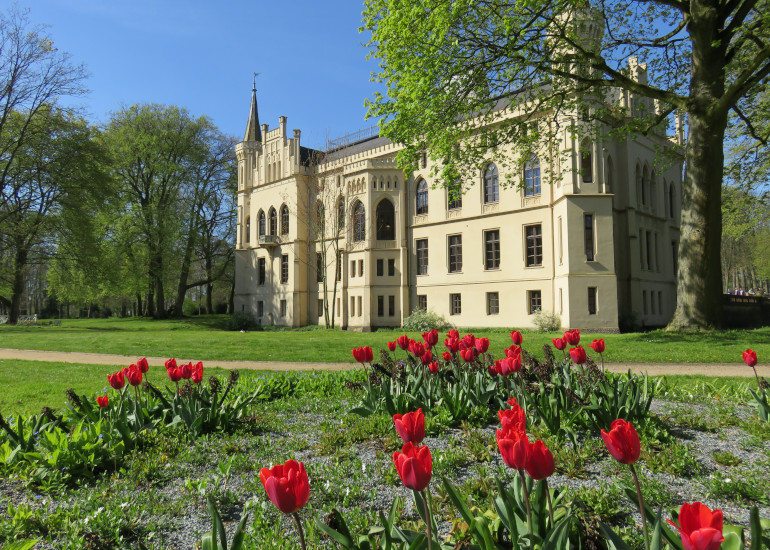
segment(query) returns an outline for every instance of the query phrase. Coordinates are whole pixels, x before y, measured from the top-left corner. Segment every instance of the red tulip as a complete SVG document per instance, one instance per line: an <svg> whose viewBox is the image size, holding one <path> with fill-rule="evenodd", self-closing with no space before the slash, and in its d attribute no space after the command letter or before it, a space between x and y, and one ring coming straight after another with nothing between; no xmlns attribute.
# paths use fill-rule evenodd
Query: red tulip
<svg viewBox="0 0 770 550"><path fill-rule="evenodd" d="M446 351L442 353L442 357L445 361L449 362L452 358L452 354L450 352Z"/></svg>
<svg viewBox="0 0 770 550"><path fill-rule="evenodd" d="M460 353L461 356L465 362L472 362L475 358L475 348L473 347L469 347L469 348L461 350Z"/></svg>
<svg viewBox="0 0 770 550"><path fill-rule="evenodd" d="M583 365L586 362L587 358L586 352L582 346L578 346L575 348L570 348L569 353L572 360L574 363Z"/></svg>
<svg viewBox="0 0 770 550"><path fill-rule="evenodd" d="M605 349L605 343L603 339L596 340L596 339L589 345L596 353L600 353L600 354L604 353Z"/></svg>
<svg viewBox="0 0 770 550"><path fill-rule="evenodd" d="M398 473L402 481L407 488L417 491L421 491L425 489L431 480L432 472L432 459L429 448L425 446L416 447L411 441L404 444L401 452L394 452L393 456L393 460Z"/></svg>
<svg viewBox="0 0 770 550"><path fill-rule="evenodd" d="M447 334L447 338L450 339L458 339L459 341L459 332L455 329L450 329Z"/></svg>
<svg viewBox="0 0 770 550"><path fill-rule="evenodd" d="M415 341L411 339L409 347L409 351L416 357L421 357L425 353L425 349L424 345L420 342Z"/></svg>
<svg viewBox="0 0 770 550"><path fill-rule="evenodd" d="M433 374L437 374L439 371L439 364L436 362L432 362L428 365L430 373Z"/></svg>
<svg viewBox="0 0 770 550"><path fill-rule="evenodd" d="M472 334L466 334L461 340L462 344L467 348L473 347L474 345L475 340L475 336Z"/></svg>
<svg viewBox="0 0 770 550"><path fill-rule="evenodd" d="M398 337L396 341L398 345L402 350L407 351L409 348L409 344L410 340L407 335L403 334L405 335Z"/></svg>
<svg viewBox="0 0 770 550"><path fill-rule="evenodd" d="M526 470L530 477L535 480L541 480L550 476L554 473L555 467L554 458L551 452L548 448L540 439L529 446L529 452L526 466Z"/></svg>
<svg viewBox="0 0 770 550"><path fill-rule="evenodd" d="M498 429L496 433L496 440L502 457L507 466L518 470L522 470L526 468L529 452L530 443L526 434L509 427L504 430Z"/></svg>
<svg viewBox="0 0 770 550"><path fill-rule="evenodd" d="M757 363L758 361L756 352L750 349L743 352L743 360L748 366L753 368Z"/></svg>
<svg viewBox="0 0 770 550"><path fill-rule="evenodd" d="M516 373L520 371L522 367L520 356L512 357L510 356L500 360L500 373L504 376L508 376Z"/></svg>
<svg viewBox="0 0 770 550"><path fill-rule="evenodd" d="M194 383L199 384L201 383L203 374L203 366L202 362L198 362L193 366L192 371L191 378Z"/></svg>
<svg viewBox="0 0 770 550"><path fill-rule="evenodd" d="M192 374L193 367L191 362L187 363L189 364L184 364L179 367L179 370L182 378L186 380L190 379Z"/></svg>
<svg viewBox="0 0 770 550"><path fill-rule="evenodd" d="M97 403L100 408L104 408L108 406L109 400L108 396L106 395L102 396L96 397L96 401Z"/></svg>
<svg viewBox="0 0 770 550"><path fill-rule="evenodd" d="M421 407L420 409L404 414L394 414L393 419L396 430L404 442L412 442L416 444L421 443L425 436L425 418Z"/></svg>
<svg viewBox="0 0 770 550"><path fill-rule="evenodd" d="M692 504L685 503L681 506L678 526L670 520L666 520L680 532L681 540L685 550L718 550L724 540L723 533L723 514L721 510L717 509L713 511L698 501Z"/></svg>
<svg viewBox="0 0 770 550"><path fill-rule="evenodd" d="M121 370L111 375L107 375L108 382L111 387L116 390L120 390L124 387L125 383L124 374Z"/></svg>
<svg viewBox="0 0 770 550"><path fill-rule="evenodd" d="M523 339L522 335L519 331L513 330L510 335L513 343L513 344L519 346L522 344Z"/></svg>
<svg viewBox="0 0 770 550"><path fill-rule="evenodd" d="M499 360L496 360L494 364L488 366L487 369L489 375L493 377L497 376L500 374L499 369L500 368L499 364Z"/></svg>
<svg viewBox="0 0 770 550"><path fill-rule="evenodd" d="M167 374L169 378L172 382L177 382L182 378L182 374L181 369L177 367L172 367L174 368L167 368Z"/></svg>
<svg viewBox="0 0 770 550"><path fill-rule="evenodd" d="M601 434L603 440L609 452L615 459L624 464L632 464L637 461L640 455L640 441L639 436L633 425L625 420L618 419L612 422L609 434L602 429Z"/></svg>
<svg viewBox="0 0 770 550"><path fill-rule="evenodd" d="M142 381L142 373L136 365L132 365L133 368L129 369L126 373L126 377L129 383L133 386L138 386Z"/></svg>
<svg viewBox="0 0 770 550"><path fill-rule="evenodd" d="M177 363L175 358L170 358L172 359L168 359L165 363L165 367L168 369L177 367Z"/></svg>
<svg viewBox="0 0 770 550"><path fill-rule="evenodd" d="M513 408L517 407L519 406L516 398L509 398L507 402L507 404Z"/></svg>
<svg viewBox="0 0 770 550"><path fill-rule="evenodd" d="M560 350L560 351L565 349L567 345L567 343L565 339L561 338L554 338L556 339L552 339L553 344L556 349Z"/></svg>
<svg viewBox="0 0 770 550"><path fill-rule="evenodd" d="M501 425L503 433L504 432L509 429L514 431L525 432L526 430L526 415L524 410L517 404L514 408L498 411L498 415Z"/></svg>
<svg viewBox="0 0 770 550"><path fill-rule="evenodd" d="M521 348L515 345L513 345L508 348L504 349L505 355L508 357L520 357L521 353Z"/></svg>
<svg viewBox="0 0 770 550"><path fill-rule="evenodd" d="M373 352L370 346L355 348L352 351L355 360L360 363L371 362L373 359Z"/></svg>
<svg viewBox="0 0 770 550"><path fill-rule="evenodd" d="M438 333L436 329L431 330L431 331L423 333L423 339L427 347L430 348L434 347L438 341Z"/></svg>
<svg viewBox="0 0 770 550"><path fill-rule="evenodd" d="M432 352L430 350L426 350L424 354L421 357L421 361L423 365L428 365L432 362L433 358Z"/></svg>
<svg viewBox="0 0 770 550"><path fill-rule="evenodd" d="M489 349L489 338L478 338L474 340L474 345L480 355L484 353Z"/></svg>
<svg viewBox="0 0 770 550"><path fill-rule="evenodd" d="M579 344L580 338L580 334L578 329L572 329L574 330L569 330L564 333L564 338L569 345L575 346Z"/></svg>
<svg viewBox="0 0 770 550"><path fill-rule="evenodd" d="M142 358L138 360L136 364L139 369L142 373L144 373L148 372L149 367L148 362L146 358Z"/></svg>
<svg viewBox="0 0 770 550"><path fill-rule="evenodd" d="M307 503L309 496L309 480L303 463L290 459L284 465L278 464L271 469L265 468L260 469L260 479L270 499L279 510L286 514L291 514L299 510Z"/></svg>
<svg viewBox="0 0 770 550"><path fill-rule="evenodd" d="M446 347L450 353L457 353L460 348L460 342L458 338L447 338L444 342Z"/></svg>
<svg viewBox="0 0 770 550"><path fill-rule="evenodd" d="M387 343L387 346L390 352L394 352L395 351L397 346L397 342L396 341L392 341Z"/></svg>

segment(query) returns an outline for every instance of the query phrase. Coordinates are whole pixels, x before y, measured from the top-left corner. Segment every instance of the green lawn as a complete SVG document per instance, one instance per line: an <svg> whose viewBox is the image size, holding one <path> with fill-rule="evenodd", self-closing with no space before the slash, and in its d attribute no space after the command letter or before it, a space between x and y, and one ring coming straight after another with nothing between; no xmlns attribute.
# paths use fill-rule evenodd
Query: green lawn
<svg viewBox="0 0 770 550"><path fill-rule="evenodd" d="M0 347L8 348L111 353L140 356L144 355L226 360L352 362L350 351L353 347L369 345L376 351L405 331L401 330L387 330L365 333L318 329L258 331L245 333L224 331L220 328L225 320L224 316L205 316L180 320L154 321L141 319L64 320L62 326L26 327L0 326ZM763 363L770 355L770 327L753 330L715 331L704 333L669 333L662 331L621 334L583 334L581 342L586 347L595 338L604 337L606 344L605 361L618 363L648 362L679 363L720 362L729 363L742 362L741 354L748 347L754 349ZM489 337L491 341L490 351L499 356L503 347L510 346L509 329L471 329L475 335ZM561 333L541 333L524 331L524 348L537 356L542 357L542 346ZM419 338L419 334L411 332L410 337Z"/></svg>

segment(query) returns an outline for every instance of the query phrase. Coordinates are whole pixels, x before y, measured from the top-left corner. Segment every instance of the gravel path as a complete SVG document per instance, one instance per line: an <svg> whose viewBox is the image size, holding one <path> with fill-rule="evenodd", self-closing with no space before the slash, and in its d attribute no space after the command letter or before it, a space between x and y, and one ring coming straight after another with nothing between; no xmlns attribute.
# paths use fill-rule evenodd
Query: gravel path
<svg viewBox="0 0 770 550"><path fill-rule="evenodd" d="M680 364L656 363L625 363L623 364L607 364L606 368L612 372L625 372L630 369L635 373L646 373L653 376L662 375L692 375L754 377L754 371L743 364L700 363ZM53 351L22 350L5 348L0 348L0 359L13 359L88 364L93 364L127 366L137 360L136 356L90 353ZM333 363L311 362L300 363L259 361L224 361L203 359L205 366L232 369L270 370L283 371L328 370L343 370L357 367L357 363ZM770 378L770 365L765 364L756 366L758 376ZM151 364L163 364L168 357L146 357ZM198 362L201 358L189 359L176 358L180 362Z"/></svg>

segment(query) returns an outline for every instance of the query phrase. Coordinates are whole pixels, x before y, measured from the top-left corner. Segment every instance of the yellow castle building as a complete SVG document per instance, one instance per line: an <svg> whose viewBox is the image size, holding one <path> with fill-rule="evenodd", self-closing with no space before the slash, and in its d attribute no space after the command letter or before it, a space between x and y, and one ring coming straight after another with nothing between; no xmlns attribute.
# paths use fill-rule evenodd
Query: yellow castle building
<svg viewBox="0 0 770 550"><path fill-rule="evenodd" d="M465 192L458 196L433 183L429 155L423 155L418 170L408 176L399 169L394 158L401 147L369 129L331 143L324 153L301 146L301 130L288 133L286 116L280 117L277 129L259 123L256 93L253 89L245 139L237 145L238 195L235 307L265 325L306 326L328 322L351 331L398 326L417 307L435 311L457 327L533 327L538 311L557 314L563 327L612 331L622 328L664 326L674 312L681 199L682 163L679 157L659 167L660 152L682 144L682 127L678 124L674 136L665 135L665 128L621 139L600 137L576 143L568 132L509 174L492 150L473 181L462 182ZM646 100L620 91L615 100L631 111ZM644 79L646 68L631 58L628 68Z"/></svg>

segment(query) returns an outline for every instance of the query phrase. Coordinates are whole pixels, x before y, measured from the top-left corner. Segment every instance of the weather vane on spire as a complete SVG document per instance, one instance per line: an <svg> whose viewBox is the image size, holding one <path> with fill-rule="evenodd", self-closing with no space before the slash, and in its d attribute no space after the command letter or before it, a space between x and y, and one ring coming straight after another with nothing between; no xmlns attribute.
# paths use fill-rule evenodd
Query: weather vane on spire
<svg viewBox="0 0 770 550"><path fill-rule="evenodd" d="M261 73L255 72L253 74L253 91L256 91L256 77Z"/></svg>

